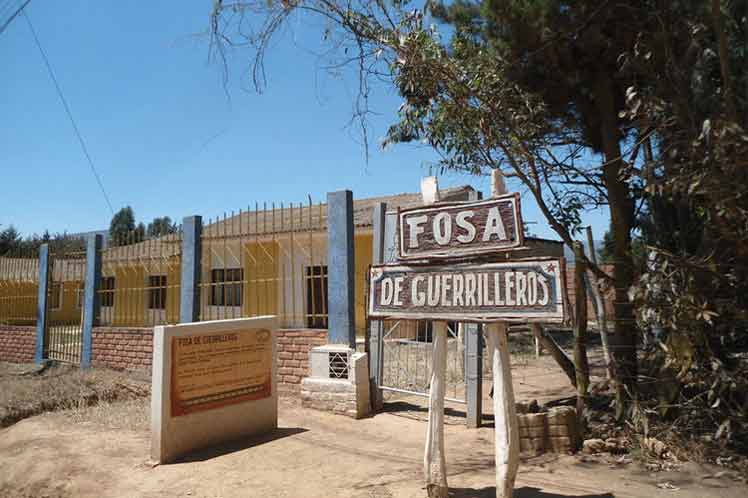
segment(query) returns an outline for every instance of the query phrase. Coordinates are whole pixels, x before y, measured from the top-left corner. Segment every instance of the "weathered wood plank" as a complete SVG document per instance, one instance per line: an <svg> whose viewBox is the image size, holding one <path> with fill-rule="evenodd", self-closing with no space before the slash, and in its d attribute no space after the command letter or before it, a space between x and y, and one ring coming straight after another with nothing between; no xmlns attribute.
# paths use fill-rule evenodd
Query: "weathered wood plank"
<svg viewBox="0 0 748 498"><path fill-rule="evenodd" d="M519 434L507 341L507 326L502 323L494 323L486 326L486 335L489 357L492 363L494 390L493 402L495 427L496 498L511 498L519 463Z"/></svg>
<svg viewBox="0 0 748 498"><path fill-rule="evenodd" d="M433 353L431 381L430 385L428 418L426 442L424 457L424 470L427 493L429 498L448 498L448 488L446 475L446 460L444 440L444 406L446 375L446 365L447 353L446 349L447 337L447 322L439 321L433 324Z"/></svg>
<svg viewBox="0 0 748 498"><path fill-rule="evenodd" d="M561 264L558 259L544 258L502 263L465 264L444 266L401 266L379 265L372 267L370 273L369 316L377 318L451 320L467 322L512 321L561 321L564 315L562 292Z"/></svg>
<svg viewBox="0 0 748 498"><path fill-rule="evenodd" d="M399 256L401 260L426 259L444 259L494 253L523 246L523 229L519 194L514 193L476 202L445 203L426 207L420 207L401 210L398 214L398 234Z"/></svg>

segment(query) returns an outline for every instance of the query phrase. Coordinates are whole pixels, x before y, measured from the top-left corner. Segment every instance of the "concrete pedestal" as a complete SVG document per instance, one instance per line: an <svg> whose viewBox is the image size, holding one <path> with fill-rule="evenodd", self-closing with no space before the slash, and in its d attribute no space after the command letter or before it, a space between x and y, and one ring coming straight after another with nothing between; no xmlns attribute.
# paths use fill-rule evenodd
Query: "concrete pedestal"
<svg viewBox="0 0 748 498"><path fill-rule="evenodd" d="M361 418L370 415L370 394L368 356L364 353L358 353L354 350L344 345L328 345L313 348L310 353L311 376L302 380L301 390L302 406L357 418Z"/></svg>

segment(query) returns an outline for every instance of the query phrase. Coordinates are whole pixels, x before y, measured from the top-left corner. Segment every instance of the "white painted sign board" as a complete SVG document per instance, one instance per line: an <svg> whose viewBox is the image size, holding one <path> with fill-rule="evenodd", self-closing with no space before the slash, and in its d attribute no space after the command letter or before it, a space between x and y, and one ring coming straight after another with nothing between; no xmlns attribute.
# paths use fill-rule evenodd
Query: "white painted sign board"
<svg viewBox="0 0 748 498"><path fill-rule="evenodd" d="M373 318L443 320L452 320L461 322L534 321L550 322L563 320L561 263L558 259L539 258L511 262L493 263L470 263L451 265L426 265L422 266L384 265L373 266L370 271L369 316Z"/></svg>
<svg viewBox="0 0 748 498"><path fill-rule="evenodd" d="M515 249L523 245L523 224L521 214L520 197L516 193L480 201L446 203L400 210L398 214L398 232L399 260L426 259L430 260L449 259L486 254L494 254L500 251Z"/></svg>
<svg viewBox="0 0 748 498"><path fill-rule="evenodd" d="M277 428L276 334L277 322L275 316L201 322L154 327L151 414L151 460L160 463L168 463L192 451L239 438L266 433Z"/></svg>

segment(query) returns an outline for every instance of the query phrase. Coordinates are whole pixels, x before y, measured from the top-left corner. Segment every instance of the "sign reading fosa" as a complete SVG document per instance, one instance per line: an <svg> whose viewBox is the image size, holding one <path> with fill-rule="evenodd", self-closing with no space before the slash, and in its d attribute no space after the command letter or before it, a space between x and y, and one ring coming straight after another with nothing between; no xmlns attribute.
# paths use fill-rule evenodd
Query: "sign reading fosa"
<svg viewBox="0 0 748 498"><path fill-rule="evenodd" d="M523 243L523 231L519 195L515 193L483 201L442 205L407 209L399 212L398 237L400 259L447 258L490 253L520 247Z"/></svg>
<svg viewBox="0 0 748 498"><path fill-rule="evenodd" d="M563 319L561 268L559 259L547 258L503 263L467 264L444 266L399 266L381 265L370 268L369 316L375 318L420 319L468 321L559 321Z"/></svg>

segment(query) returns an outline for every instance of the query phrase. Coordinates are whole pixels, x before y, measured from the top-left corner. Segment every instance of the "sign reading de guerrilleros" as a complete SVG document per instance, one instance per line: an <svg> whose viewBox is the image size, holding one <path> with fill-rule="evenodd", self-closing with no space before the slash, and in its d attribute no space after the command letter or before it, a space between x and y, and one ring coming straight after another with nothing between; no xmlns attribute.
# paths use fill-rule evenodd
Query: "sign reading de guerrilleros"
<svg viewBox="0 0 748 498"><path fill-rule="evenodd" d="M493 321L559 321L563 319L561 268L560 260L551 258L501 263L467 264L436 266L401 266L381 265L370 268L369 316L375 318L420 319L488 322Z"/></svg>

